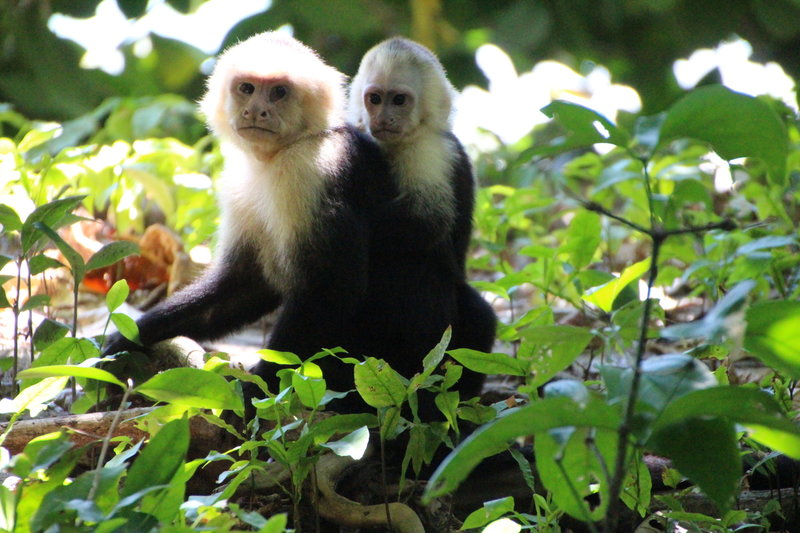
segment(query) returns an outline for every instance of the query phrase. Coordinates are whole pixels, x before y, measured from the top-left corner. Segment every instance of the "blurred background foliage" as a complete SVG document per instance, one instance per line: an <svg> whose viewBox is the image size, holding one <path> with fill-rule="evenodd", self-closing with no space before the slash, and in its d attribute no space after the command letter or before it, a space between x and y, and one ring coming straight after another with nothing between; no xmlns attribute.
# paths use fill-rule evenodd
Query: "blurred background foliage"
<svg viewBox="0 0 800 533"><path fill-rule="evenodd" d="M345 73L353 74L363 53L378 40L397 34L407 35L433 48L441 57L455 86L461 88L468 84L487 85L475 61L475 52L482 44L495 43L509 55L520 73L544 59L555 59L579 71L589 63L607 66L615 82L635 87L645 103L644 113L660 112L681 93L672 72L673 62L702 47L712 47L736 34L752 44L754 62L776 61L795 79L800 73L800 0L532 0L336 0L273 0L265 10L236 23L224 39L223 47L257 32L291 24L295 35ZM136 51L136 42L122 44L125 66L119 76L80 67L83 49L72 41L59 38L47 27L53 13L80 18L92 18L101 0L6 0L0 4L0 102L10 102L16 111L29 118L64 121L88 114L110 97L139 97L175 93L195 101L201 93L204 75L200 67L210 54L185 43L153 34L149 36L151 46L147 52ZM192 13L205 3L201 0L115 0L121 11L131 20L142 18L154 5L165 2L180 13Z"/></svg>

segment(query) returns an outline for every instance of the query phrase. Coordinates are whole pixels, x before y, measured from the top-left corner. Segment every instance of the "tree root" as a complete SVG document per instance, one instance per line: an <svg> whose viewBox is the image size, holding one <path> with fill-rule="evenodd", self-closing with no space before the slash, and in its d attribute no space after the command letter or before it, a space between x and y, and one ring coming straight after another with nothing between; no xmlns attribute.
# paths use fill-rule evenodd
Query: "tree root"
<svg viewBox="0 0 800 533"><path fill-rule="evenodd" d="M353 501L337 493L335 489L336 482L347 467L355 463L353 459L332 454L328 454L320 458L316 468L319 494L318 503L318 511L323 518L332 522L343 526L364 528L368 527L391 526L396 533L426 533L418 515L408 506L399 502L392 502L388 504L389 517L387 517L387 505L363 505Z"/></svg>

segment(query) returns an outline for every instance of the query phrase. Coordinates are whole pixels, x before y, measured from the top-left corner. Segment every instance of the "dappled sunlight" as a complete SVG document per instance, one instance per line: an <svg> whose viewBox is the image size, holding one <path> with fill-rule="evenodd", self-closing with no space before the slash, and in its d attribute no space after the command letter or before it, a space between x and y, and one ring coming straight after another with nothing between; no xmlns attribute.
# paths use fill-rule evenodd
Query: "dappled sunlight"
<svg viewBox="0 0 800 533"><path fill-rule="evenodd" d="M196 11L190 14L179 13L164 1L150 2L151 6L141 18L134 20L127 19L114 0L104 0L99 3L94 17L83 19L76 18L57 13L51 17L48 26L59 37L72 39L85 48L86 52L81 61L81 67L89 69L98 68L114 75L120 74L125 68L125 59L120 47L128 43L136 43L133 52L140 56L146 55L151 49L149 38L151 33L185 42L210 55L217 52L230 29L242 19L264 11L271 5L271 0L238 0L234 2L223 0L211 0L199 6Z"/></svg>
<svg viewBox="0 0 800 533"><path fill-rule="evenodd" d="M780 65L774 62L758 63L750 60L753 50L751 44L740 37L733 40L721 43L714 49L703 48L696 51L687 59L680 59L675 62L673 70L679 85L684 89L694 88L703 78L715 69L719 70L722 83L732 90L753 96L768 95L777 98L796 111L798 110L797 98L794 81L788 76Z"/></svg>
<svg viewBox="0 0 800 533"><path fill-rule="evenodd" d="M564 100L591 108L614 121L619 110L635 113L641 109L641 101L637 92L631 87L612 83L610 71L601 65L593 66L586 75L582 75L561 63L549 60L540 62L529 71L518 74L509 56L499 47L489 44L480 47L476 54L476 62L488 80L488 90L470 85L463 90L457 102L457 112L454 123L454 130L462 141L483 151L495 149L499 143L514 144L530 132L532 128L549 120L540 110L554 100Z"/></svg>

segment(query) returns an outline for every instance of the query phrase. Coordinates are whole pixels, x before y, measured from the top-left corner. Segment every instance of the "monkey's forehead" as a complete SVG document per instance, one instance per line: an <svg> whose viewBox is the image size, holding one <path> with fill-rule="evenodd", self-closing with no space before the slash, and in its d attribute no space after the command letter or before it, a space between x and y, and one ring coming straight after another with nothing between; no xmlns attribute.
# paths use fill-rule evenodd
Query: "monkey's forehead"
<svg viewBox="0 0 800 533"><path fill-rule="evenodd" d="M292 78L288 72L283 73L279 72L266 74L259 72L251 71L253 72L237 70L233 78L233 83L239 83L246 80L247 81L255 83L270 84L291 84Z"/></svg>

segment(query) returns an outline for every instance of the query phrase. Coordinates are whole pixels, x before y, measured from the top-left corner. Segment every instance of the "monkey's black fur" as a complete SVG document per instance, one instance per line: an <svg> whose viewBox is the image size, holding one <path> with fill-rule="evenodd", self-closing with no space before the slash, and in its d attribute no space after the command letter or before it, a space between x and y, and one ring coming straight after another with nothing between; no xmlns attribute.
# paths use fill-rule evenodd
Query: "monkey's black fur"
<svg viewBox="0 0 800 533"><path fill-rule="evenodd" d="M227 243L228 255L219 258L202 277L143 315L137 322L143 346L181 335L200 341L220 338L283 305L267 346L274 350L294 352L303 359L325 348L342 347L355 357L372 356L385 359L395 370L408 377L421 370L421 360L438 341L448 325L453 325L451 348L463 347L489 351L493 342L495 318L490 306L465 282L464 259L470 235L474 187L469 163L462 151L451 179L456 191L458 220L450 233L443 233L432 220L421 219L409 209L376 143L349 126L328 133L343 137L348 154L337 175L329 176L327 189L314 213L314 226L307 238L294 243L295 271L283 292L266 279L255 248L246 242ZM318 360L329 388L342 391L353 388L353 368L331 357ZM463 399L479 394L483 376L465 372L460 385ZM261 361L253 370L276 392L278 366ZM142 350L118 334L111 335L105 353ZM366 408L355 393L330 407L343 412ZM249 385L245 388L248 411L252 414L249 398L260 394Z"/></svg>

